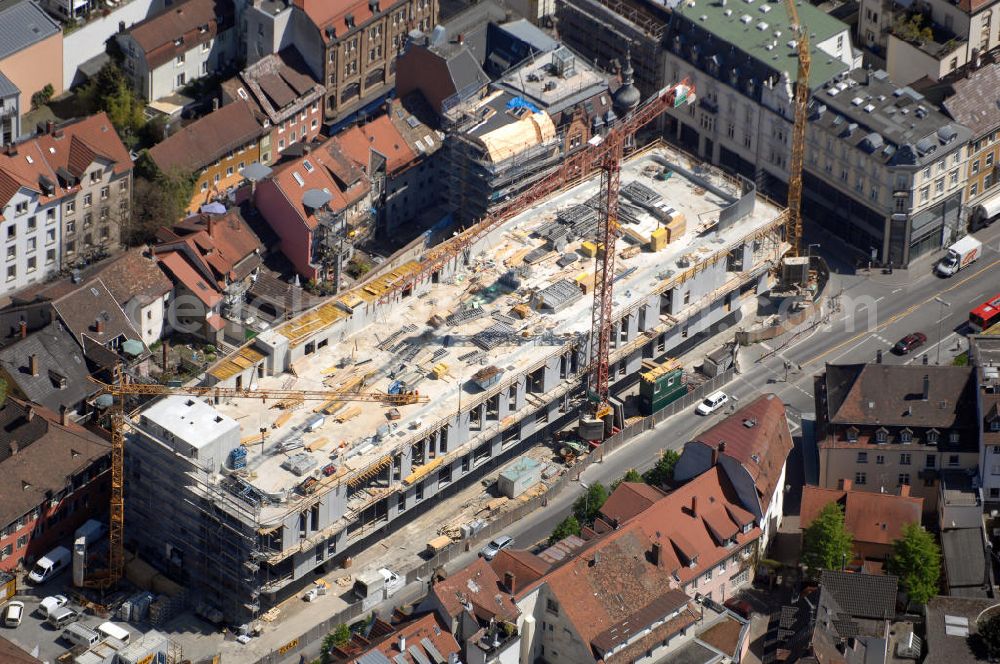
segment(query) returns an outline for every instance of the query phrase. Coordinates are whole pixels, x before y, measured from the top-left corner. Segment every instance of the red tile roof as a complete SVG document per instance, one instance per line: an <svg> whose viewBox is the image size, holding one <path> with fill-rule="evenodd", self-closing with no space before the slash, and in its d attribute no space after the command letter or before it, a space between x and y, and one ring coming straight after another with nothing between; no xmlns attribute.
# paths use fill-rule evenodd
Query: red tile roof
<svg viewBox="0 0 1000 664"><path fill-rule="evenodd" d="M778 396L766 393L698 436L696 441L716 450L721 442L725 442L723 454L732 458L742 465L756 484L762 505L765 509L776 489L787 457L794 446L786 418L784 405Z"/></svg>
<svg viewBox="0 0 1000 664"><path fill-rule="evenodd" d="M500 618L511 622L516 621L519 611L511 599L510 593L503 587L502 580L490 565L482 558L478 558L475 562L433 585L430 592L437 597L447 614L454 617L461 614L465 609L463 602L468 602L477 618L486 621L494 617Z"/></svg>
<svg viewBox="0 0 1000 664"><path fill-rule="evenodd" d="M253 143L267 131L257 119L250 104L242 100L221 107L180 130L149 150L149 155L160 170L169 171L174 169L199 171L213 164L228 153Z"/></svg>
<svg viewBox="0 0 1000 664"><path fill-rule="evenodd" d="M846 528L853 536L855 541L887 545L902 536L903 526L912 523L920 523L923 503L923 498L865 491L829 489L812 486L804 486L802 495L800 513L800 523L802 528L808 527L827 503L838 502L844 507Z"/></svg>
<svg viewBox="0 0 1000 664"><path fill-rule="evenodd" d="M514 574L514 592L521 586L532 583L543 576L553 565L529 551L513 549L502 549L490 564L503 584L507 573Z"/></svg>
<svg viewBox="0 0 1000 664"><path fill-rule="evenodd" d="M311 189L324 190L332 196L328 206L335 211L341 211L363 199L372 187L366 175L342 153L338 144L332 138L302 157L276 167L271 177L308 228L314 229L318 223L314 212L302 203L303 194Z"/></svg>
<svg viewBox="0 0 1000 664"><path fill-rule="evenodd" d="M645 510L666 495L663 491L641 482L622 482L602 506L600 512L614 523L623 523Z"/></svg>
<svg viewBox="0 0 1000 664"><path fill-rule="evenodd" d="M0 154L0 208L6 205L19 188L25 187L41 194L40 200L44 203L76 191L79 187L76 183L60 177L59 173L67 173L77 179L96 159L112 163L114 174L119 175L132 169L132 162L127 149L121 141L105 113L101 113L58 126L52 133L39 135L16 145L17 153L13 155ZM43 193L43 180L53 187L51 195Z"/></svg>
<svg viewBox="0 0 1000 664"><path fill-rule="evenodd" d="M437 658L428 652L425 642L429 642L436 653L446 660L453 654L461 654L461 648L452 634L440 624L435 613L428 613L412 621L395 627L395 630L365 652L379 651L390 661L396 661L396 657L403 654L399 647L401 637L405 638L406 653L401 661L420 661L412 656L411 651L415 649L423 654L426 661L433 661ZM362 661L362 656L347 660L352 663ZM364 658L365 662L372 661Z"/></svg>
<svg viewBox="0 0 1000 664"><path fill-rule="evenodd" d="M124 308L127 303L134 299L146 304L167 293L174 287L153 256L147 256L147 250L143 248L136 248L127 251L99 268L93 275L100 277L119 304Z"/></svg>
<svg viewBox="0 0 1000 664"><path fill-rule="evenodd" d="M336 2L328 0L293 0L293 4L301 9L316 26L320 29L322 37L326 42L332 41L331 37L327 32L326 28L332 28L338 36L344 36L351 29L346 20L348 16L352 17L355 26L360 26L372 17L371 5L365 0L360 0L353 2L340 0Z"/></svg>
<svg viewBox="0 0 1000 664"><path fill-rule="evenodd" d="M157 255L172 251L182 251L189 261L195 261L203 272L213 274L218 287L223 290L229 282L242 280L260 263L259 254L262 248L259 240L250 228L235 211L231 210L224 215L204 214L193 215L175 225L172 229L161 229L157 234L160 244L153 248Z"/></svg>
<svg viewBox="0 0 1000 664"><path fill-rule="evenodd" d="M175 279L202 301L209 308L213 308L222 300L222 295L188 263L180 253L171 251L157 256L162 265L173 275Z"/></svg>
<svg viewBox="0 0 1000 664"><path fill-rule="evenodd" d="M387 171L391 174L403 169L417 159L417 155L408 144L406 140L387 115L381 115L374 120L363 125L357 125L337 135L335 139L340 145L345 154L367 171L370 161L370 153L373 149L387 159Z"/></svg>
<svg viewBox="0 0 1000 664"><path fill-rule="evenodd" d="M164 11L134 25L127 31L143 51L147 62L151 68L155 68L173 60L176 56L209 41L219 33L233 27L233 5L219 0L188 0L169 7Z"/></svg>

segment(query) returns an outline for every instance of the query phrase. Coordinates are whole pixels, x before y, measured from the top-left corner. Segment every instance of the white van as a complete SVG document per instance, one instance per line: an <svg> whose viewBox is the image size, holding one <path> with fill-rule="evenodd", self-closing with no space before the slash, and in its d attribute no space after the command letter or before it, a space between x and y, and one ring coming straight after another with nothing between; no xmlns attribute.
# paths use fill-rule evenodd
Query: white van
<svg viewBox="0 0 1000 664"><path fill-rule="evenodd" d="M65 547L56 547L36 562L28 576L29 580L36 584L42 583L52 578L69 565L71 561L71 552Z"/></svg>
<svg viewBox="0 0 1000 664"><path fill-rule="evenodd" d="M104 622L95 629L101 636L103 638L111 638L115 639L123 644L128 644L130 639L130 632L122 627L112 622Z"/></svg>
<svg viewBox="0 0 1000 664"><path fill-rule="evenodd" d="M49 596L42 599L37 610L43 619L47 619L55 610L67 604L69 600L63 595L56 595L52 596Z"/></svg>
<svg viewBox="0 0 1000 664"><path fill-rule="evenodd" d="M75 646L82 646L88 649L100 642L102 638L100 634L89 628L80 624L70 624L62 633L63 639Z"/></svg>
<svg viewBox="0 0 1000 664"><path fill-rule="evenodd" d="M730 399L723 391L718 391L709 395L697 406L696 411L698 414L707 416L715 412L726 404Z"/></svg>
<svg viewBox="0 0 1000 664"><path fill-rule="evenodd" d="M47 622L56 629L63 628L79 619L79 613L67 607L63 606L52 611L47 618Z"/></svg>

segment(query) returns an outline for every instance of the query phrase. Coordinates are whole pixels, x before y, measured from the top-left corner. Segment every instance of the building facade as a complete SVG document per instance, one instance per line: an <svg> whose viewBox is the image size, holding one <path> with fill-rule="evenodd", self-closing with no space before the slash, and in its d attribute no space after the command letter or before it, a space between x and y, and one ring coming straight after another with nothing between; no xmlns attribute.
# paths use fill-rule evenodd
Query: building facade
<svg viewBox="0 0 1000 664"><path fill-rule="evenodd" d="M978 471L979 443L975 415L975 384L973 368L967 367L869 364L865 365L828 365L816 391L818 438L821 488L838 488L844 480L850 480L854 490L899 493L901 486L911 486L911 496L922 498L924 513L937 513L939 474L946 470Z"/></svg>
<svg viewBox="0 0 1000 664"><path fill-rule="evenodd" d="M32 108L31 99L34 94L43 90L47 84L52 86L53 96L58 96L63 90L63 36L61 26L33 0L6 0L0 3L0 24L9 27L0 49L0 71L19 91L18 109L21 114L25 114Z"/></svg>
<svg viewBox="0 0 1000 664"><path fill-rule="evenodd" d="M20 121L20 90L7 77L0 73L0 148L15 141L21 134Z"/></svg>
<svg viewBox="0 0 1000 664"><path fill-rule="evenodd" d="M202 77L217 74L235 65L238 47L233 6L213 0L186 0L181 3L167 8L162 12L120 31L116 38L124 56L123 71L136 92L148 101L155 101L179 91Z"/></svg>

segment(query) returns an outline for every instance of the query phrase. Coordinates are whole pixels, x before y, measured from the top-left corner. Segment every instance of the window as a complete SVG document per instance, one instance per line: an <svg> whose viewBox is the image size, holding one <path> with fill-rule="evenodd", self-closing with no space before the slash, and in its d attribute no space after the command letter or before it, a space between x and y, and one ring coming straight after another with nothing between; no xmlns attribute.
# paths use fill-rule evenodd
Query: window
<svg viewBox="0 0 1000 664"><path fill-rule="evenodd" d="M201 191L203 192L207 191L208 187L208 183L206 182L202 182L200 188Z"/></svg>
<svg viewBox="0 0 1000 664"><path fill-rule="evenodd" d="M559 606L555 601L550 598L546 599L546 611L555 615L559 615Z"/></svg>
<svg viewBox="0 0 1000 664"><path fill-rule="evenodd" d="M905 429L900 432L900 441L903 443L912 443L912 431L908 429Z"/></svg>
<svg viewBox="0 0 1000 664"><path fill-rule="evenodd" d="M949 432L949 442L952 444L956 444L960 441L960 436L958 432Z"/></svg>
<svg viewBox="0 0 1000 664"><path fill-rule="evenodd" d="M900 473L898 476L898 485L910 485L910 473Z"/></svg>
<svg viewBox="0 0 1000 664"><path fill-rule="evenodd" d="M66 222L66 230L67 234L71 234L75 233L75 221L71 220Z"/></svg>
<svg viewBox="0 0 1000 664"><path fill-rule="evenodd" d="M175 59L175 66L180 66L184 64L185 62L186 54L182 53L182 54L177 55Z"/></svg>
<svg viewBox="0 0 1000 664"><path fill-rule="evenodd" d="M846 437L849 442L857 442L859 430L857 428L852 426L846 430Z"/></svg>
<svg viewBox="0 0 1000 664"><path fill-rule="evenodd" d="M884 465L885 463L885 456L881 454L877 454L879 455L876 455L876 465Z"/></svg>
<svg viewBox="0 0 1000 664"><path fill-rule="evenodd" d="M177 75L176 80L176 87L183 87L185 84L186 78L184 73L182 73Z"/></svg>
<svg viewBox="0 0 1000 664"><path fill-rule="evenodd" d="M233 174L234 170L232 166L228 166L226 170L226 176L230 178Z"/></svg>
<svg viewBox="0 0 1000 664"><path fill-rule="evenodd" d="M980 162L978 159L972 162L972 174L978 174L980 171Z"/></svg>
<svg viewBox="0 0 1000 664"><path fill-rule="evenodd" d="M887 439L887 431L883 428L878 429L875 434L875 439L877 443L885 443Z"/></svg>
<svg viewBox="0 0 1000 664"><path fill-rule="evenodd" d="M103 206L100 211L100 220L102 221L106 221L109 217L109 209L107 206Z"/></svg>
<svg viewBox="0 0 1000 664"><path fill-rule="evenodd" d="M52 265L55 261L56 253L55 249L48 249L46 252L46 265Z"/></svg>
<svg viewBox="0 0 1000 664"><path fill-rule="evenodd" d="M936 429L932 429L927 432L926 437L928 444L937 444L939 437L939 433Z"/></svg>
<svg viewBox="0 0 1000 664"><path fill-rule="evenodd" d="M37 226L37 220L36 216L33 216L28 219L27 224L27 228L28 232L36 230Z"/></svg>
<svg viewBox="0 0 1000 664"><path fill-rule="evenodd" d="M970 196L976 196L978 192L978 183L972 183L970 187Z"/></svg>
<svg viewBox="0 0 1000 664"><path fill-rule="evenodd" d="M123 192L127 191L128 187L128 179L124 179L119 182L119 191Z"/></svg>
<svg viewBox="0 0 1000 664"><path fill-rule="evenodd" d="M932 469L936 467L936 454L927 454L925 458L925 468L930 468Z"/></svg>
<svg viewBox="0 0 1000 664"><path fill-rule="evenodd" d="M943 193L944 189L944 178L939 178L935 183L935 195L939 195Z"/></svg>
<svg viewBox="0 0 1000 664"><path fill-rule="evenodd" d="M17 251L16 250L16 245L9 245L7 248L7 259L10 260L16 258Z"/></svg>
<svg viewBox="0 0 1000 664"><path fill-rule="evenodd" d="M68 201L66 204L65 211L67 215L75 213L75 201Z"/></svg>
<svg viewBox="0 0 1000 664"><path fill-rule="evenodd" d="M11 240L16 238L17 232L16 226L12 224L12 225L7 228L7 240Z"/></svg>
<svg viewBox="0 0 1000 664"><path fill-rule="evenodd" d="M27 239L27 252L34 252L37 247L37 241L35 237L32 237Z"/></svg>
<svg viewBox="0 0 1000 664"><path fill-rule="evenodd" d="M926 202L929 198L930 194L930 186L925 186L920 189L920 203Z"/></svg>
<svg viewBox="0 0 1000 664"><path fill-rule="evenodd" d="M16 265L11 265L7 267L7 276L6 278L8 282L16 278Z"/></svg>
<svg viewBox="0 0 1000 664"><path fill-rule="evenodd" d="M75 241L71 241L66 243L66 252L69 256L75 253Z"/></svg>
<svg viewBox="0 0 1000 664"><path fill-rule="evenodd" d="M27 533L18 537L17 542L17 549L21 549L27 545L28 537Z"/></svg>
<svg viewBox="0 0 1000 664"><path fill-rule="evenodd" d="M862 485L866 485L867 479L866 473L862 472L857 472L855 475L855 485L861 486Z"/></svg>
<svg viewBox="0 0 1000 664"><path fill-rule="evenodd" d="M28 258L27 265L27 272L32 272L36 270L37 264L37 257L33 256Z"/></svg>
<svg viewBox="0 0 1000 664"><path fill-rule="evenodd" d="M208 60L206 60L202 62L201 67L201 74L204 75L208 75L209 71L209 64Z"/></svg>
<svg viewBox="0 0 1000 664"><path fill-rule="evenodd" d="M89 212L84 214L84 221L83 225L84 229L89 228L92 224L92 213Z"/></svg>
<svg viewBox="0 0 1000 664"><path fill-rule="evenodd" d="M84 195L84 207L90 207L92 204L92 194L88 193Z"/></svg>
<svg viewBox="0 0 1000 664"><path fill-rule="evenodd" d="M868 460L868 456L867 452L857 452L857 463L862 464L867 464Z"/></svg>
<svg viewBox="0 0 1000 664"><path fill-rule="evenodd" d="M900 465L911 465L911 453L900 453Z"/></svg>
<svg viewBox="0 0 1000 664"><path fill-rule="evenodd" d="M948 467L957 467L959 464L959 455L953 454L948 456Z"/></svg>

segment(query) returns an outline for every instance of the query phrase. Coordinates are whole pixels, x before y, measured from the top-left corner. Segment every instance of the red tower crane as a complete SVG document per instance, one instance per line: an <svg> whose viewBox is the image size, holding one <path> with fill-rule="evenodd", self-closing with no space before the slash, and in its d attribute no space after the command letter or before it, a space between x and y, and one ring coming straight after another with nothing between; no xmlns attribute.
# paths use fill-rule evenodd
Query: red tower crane
<svg viewBox="0 0 1000 664"><path fill-rule="evenodd" d="M621 164L626 144L638 130L656 118L667 109L693 103L695 99L695 88L686 80L663 89L610 129L604 137L597 137L592 142L593 147L585 151L590 158L589 163L601 168L601 187L598 235L599 247L597 252L590 346L590 361L589 390L595 419L602 419L610 412L609 399L609 366L610 340L613 323L612 317L615 247L619 229L618 208Z"/></svg>

